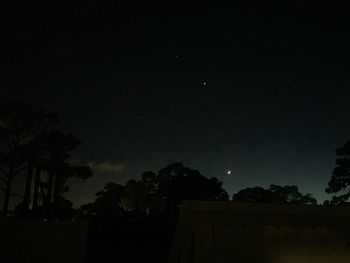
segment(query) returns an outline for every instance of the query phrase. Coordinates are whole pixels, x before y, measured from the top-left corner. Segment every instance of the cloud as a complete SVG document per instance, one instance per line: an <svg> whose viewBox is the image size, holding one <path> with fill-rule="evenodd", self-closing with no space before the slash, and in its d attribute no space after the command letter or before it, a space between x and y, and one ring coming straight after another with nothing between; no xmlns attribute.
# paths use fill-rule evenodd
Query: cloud
<svg viewBox="0 0 350 263"><path fill-rule="evenodd" d="M90 163L88 164L92 170L93 170L100 173L118 173L125 169L126 167L126 165L125 164L115 163L103 162L105 163L97 163L99 164L94 163Z"/></svg>

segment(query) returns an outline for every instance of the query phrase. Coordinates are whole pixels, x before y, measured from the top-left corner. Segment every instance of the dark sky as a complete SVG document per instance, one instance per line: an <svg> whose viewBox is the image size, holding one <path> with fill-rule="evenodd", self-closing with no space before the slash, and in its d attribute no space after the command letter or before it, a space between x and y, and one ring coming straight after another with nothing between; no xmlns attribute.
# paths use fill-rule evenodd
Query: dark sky
<svg viewBox="0 0 350 263"><path fill-rule="evenodd" d="M71 191L66 195L77 205L91 201L97 191L110 181L122 183L128 179L137 177L145 170L157 170L176 160L199 170L206 176L216 176L224 182L224 188L231 194L245 187L274 184L297 184L303 192L310 192L320 200L325 199L324 189L331 175L336 157L334 151L350 138L349 65L350 52L349 19L346 8L333 8L327 1L318 1L317 5L287 4L270 6L252 3L240 4L238 0L234 6L152 6L148 3L140 7L132 3L121 6L111 1L63 1L48 4L32 2L26 6L4 1L1 5L0 59L1 67L1 100L24 99L37 106L57 113L62 120L62 127L82 140L83 144L74 154L77 162L94 164L97 172L93 178L86 181L71 181Z"/></svg>

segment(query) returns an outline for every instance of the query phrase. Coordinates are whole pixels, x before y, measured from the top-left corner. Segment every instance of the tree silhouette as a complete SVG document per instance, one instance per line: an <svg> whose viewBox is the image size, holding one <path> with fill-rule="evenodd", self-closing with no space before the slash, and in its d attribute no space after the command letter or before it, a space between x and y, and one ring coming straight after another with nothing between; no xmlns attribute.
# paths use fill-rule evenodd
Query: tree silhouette
<svg viewBox="0 0 350 263"><path fill-rule="evenodd" d="M325 191L330 194L333 193L337 193L343 191L344 194L337 196L333 196L331 201L328 203L333 204L343 204L347 202L350 196L350 186L349 188L350 182L350 140L344 144L344 146L336 150L336 154L341 157L336 160L336 166L333 172L330 181L328 182L328 186Z"/></svg>
<svg viewBox="0 0 350 263"><path fill-rule="evenodd" d="M121 207L120 208L121 197L124 191L124 186L110 182L104 186L104 188L96 193L96 200L92 203L85 204L80 207L80 213L87 215L100 215L104 216L109 215L120 215L123 211Z"/></svg>
<svg viewBox="0 0 350 263"><path fill-rule="evenodd" d="M267 190L262 187L260 187L256 186L258 187L248 188L244 189L233 195L232 200L232 201L237 202L243 202L262 203L271 203L272 201L272 196L271 198L272 193L268 190Z"/></svg>
<svg viewBox="0 0 350 263"><path fill-rule="evenodd" d="M178 207L183 200L201 200L224 201L228 201L229 197L227 193L222 187L222 182L215 178L208 178L204 176L198 171L184 166L180 163L175 163L167 166L159 171L157 174L149 171L142 174L141 180L130 180L123 186L112 183L107 184L104 189L97 193L98 199L93 203L87 204L81 207L82 210L89 211L114 211L118 213L122 209L125 211L131 211L145 213L151 212L152 214L165 215L172 217L176 217L178 212Z"/></svg>
<svg viewBox="0 0 350 263"><path fill-rule="evenodd" d="M67 179L74 177L86 179L92 176L92 171L88 166L82 165L72 165L69 161L71 157L71 153L81 142L71 134L66 134L59 130L46 130L37 135L31 142L28 147L31 156L28 160L28 168L26 181L25 194L22 203L16 207L16 211L22 216L30 215L35 217L56 218L70 217L72 214L72 203L61 195L69 190L66 184ZM32 203L32 208L29 213L29 204ZM32 193L32 199L29 198Z"/></svg>
<svg viewBox="0 0 350 263"><path fill-rule="evenodd" d="M269 189L265 189L261 187L246 188L233 195L232 201L237 202L267 203L284 204L316 204L317 202L315 198L313 198L311 194L303 194L299 192L298 187L293 185L291 186L285 185L287 186L270 185Z"/></svg>
<svg viewBox="0 0 350 263"><path fill-rule="evenodd" d="M131 179L125 184L123 193L121 197L121 205L125 211L144 211L145 209L144 203L145 197L148 193L146 186L143 182L143 181Z"/></svg>
<svg viewBox="0 0 350 263"><path fill-rule="evenodd" d="M157 174L150 172L146 172L142 174L142 178L138 181L134 180L130 180L125 186L125 191L122 199L126 198L129 202L129 209L134 209L144 211L151 211L154 213L162 213L171 217L176 217L178 212L178 208L183 200L197 200L226 201L230 198L227 193L222 187L222 182L214 177L209 179L201 174L199 171L186 167L181 163L173 163L160 170Z"/></svg>
<svg viewBox="0 0 350 263"><path fill-rule="evenodd" d="M141 180L136 180L132 179L127 182L125 186L124 192L121 199L121 205L124 210L129 211L135 211L143 213L164 214L165 208L165 197L158 191L157 191L159 183L157 180L157 175L153 172L147 171L149 172L144 172L141 176Z"/></svg>
<svg viewBox="0 0 350 263"><path fill-rule="evenodd" d="M57 129L52 131L47 131L43 132L35 138L34 144L38 149L38 153L36 164L44 171L48 172L48 182L46 186L47 190L46 198L50 201L53 193L53 201L58 200L58 195L69 190L66 184L67 178L78 177L76 178L86 179L92 176L92 171L88 166L82 165L73 165L68 161L71 157L71 152L78 147L81 143L78 139L71 134L66 134ZM53 185L55 186L53 190Z"/></svg>
<svg viewBox="0 0 350 263"><path fill-rule="evenodd" d="M27 172L24 197L22 202L18 207L21 212L28 211L30 201L31 201L35 210L40 200L43 210L63 210L71 206L71 202L58 195L69 189L66 184L67 178L76 177L84 179L92 177L92 172L88 166L72 165L69 161L72 152L81 142L71 134L66 134L58 130L53 130L54 125L59 122L56 115L42 110L38 111L33 110L30 104L22 101L14 101L9 103L5 102L0 104L0 179L2 184L0 188L4 193L3 214L6 216L10 200L12 184L15 178L21 173L25 171ZM31 193L33 198L29 200ZM46 173L48 177L45 180Z"/></svg>
<svg viewBox="0 0 350 263"><path fill-rule="evenodd" d="M30 154L29 147L33 138L39 134L49 126L57 122L57 116L54 114L41 111L34 111L29 104L21 101L13 101L15 102L8 103L4 102L0 104L0 142L1 146L0 159L0 168L1 180L4 185L0 188L4 193L3 214L6 215L10 201L12 185L14 180L19 174L28 169L32 169L28 165L28 161L30 158Z"/></svg>
<svg viewBox="0 0 350 263"><path fill-rule="evenodd" d="M222 182L215 177L209 179L201 174L199 171L184 166L180 163L174 163L160 170L158 174L158 191L166 200L166 213L171 216L176 216L178 211L178 207L183 200L196 200L219 201L228 201L229 197L226 191L222 187Z"/></svg>
<svg viewBox="0 0 350 263"><path fill-rule="evenodd" d="M145 210L149 213L158 214L164 214L165 212L166 206L166 202L167 200L165 195L160 191L158 177L156 173L149 171L148 172L144 172L141 177L141 181L145 188L147 193L144 197L143 202L143 206Z"/></svg>

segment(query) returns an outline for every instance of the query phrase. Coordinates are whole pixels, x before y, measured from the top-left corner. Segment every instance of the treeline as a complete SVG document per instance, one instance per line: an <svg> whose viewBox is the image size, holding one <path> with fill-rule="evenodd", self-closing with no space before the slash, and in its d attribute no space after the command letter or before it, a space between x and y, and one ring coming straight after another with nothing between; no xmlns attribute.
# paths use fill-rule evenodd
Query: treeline
<svg viewBox="0 0 350 263"><path fill-rule="evenodd" d="M37 111L33 109L31 105L22 101L15 101L8 103L4 102L0 104L0 169L1 189L4 195L2 213L6 216L9 208L10 198L15 195L22 197L22 202L17 207L17 212L22 215L35 214L39 214L43 217L55 217L71 209L72 203L62 197L62 193L68 190L66 183L68 178L75 177L86 179L92 176L92 172L88 166L80 166L71 164L69 161L71 157L71 152L79 146L81 142L76 137L69 133L66 133L57 128L59 121L57 115L41 110ZM20 175L25 175L24 195L12 193L12 188L14 181Z"/></svg>
<svg viewBox="0 0 350 263"><path fill-rule="evenodd" d="M169 216L170 217L175 217L179 206L182 200L200 200L223 201L228 201L229 197L227 193L222 187L222 182L215 177L209 178L205 177L198 171L185 166L180 163L175 163L167 166L156 173L149 171L142 174L140 180L130 180L124 185L116 184L112 182L106 184L103 190L96 193L96 198L95 202L84 205L79 209L81 213L90 215L94 214L101 215L120 215L126 212L143 213L149 213Z"/></svg>
<svg viewBox="0 0 350 263"><path fill-rule="evenodd" d="M241 202L269 203L288 204L317 204L316 199L309 194L301 194L296 186L282 186L272 185L267 189L260 187L249 188L242 190L234 194L231 200L225 189L222 187L223 183L215 177L209 178L205 177L199 171L184 166L181 162L168 165L157 173L149 171L142 174L140 180L130 180L124 185L116 184L112 182L106 184L102 190L96 193L96 200L92 203L86 204L81 206L79 213L85 215L122 215L126 212L141 213L148 213L162 215L172 218L177 216L179 206L182 200L230 201Z"/></svg>
<svg viewBox="0 0 350 263"><path fill-rule="evenodd" d="M41 110L34 110L31 105L22 101L0 103L0 190L4 193L2 214L7 216L11 197L18 196L22 198L21 202L16 208L17 215L22 217L61 218L76 216L116 216L126 214L152 214L176 218L181 200L200 200L287 204L317 204L316 199L310 194L304 194L300 193L297 186L285 186L271 185L266 189L258 186L241 190L230 198L222 183L217 177L207 178L197 170L185 166L181 163L173 163L161 169L157 172L149 171L143 173L138 180L132 179L123 185L112 182L107 183L104 188L97 192L95 201L81 206L79 209L73 209L73 203L61 196L69 189L66 183L68 178L76 177L86 179L92 176L92 172L88 165L73 165L71 161L72 153L82 142L73 135L58 129L59 123L58 115ZM326 189L326 193L344 193L325 202L324 205L336 205L347 204L350 196L350 141L335 152L341 157L336 162L336 167ZM13 181L20 175L26 176L23 187L24 194L12 193Z"/></svg>

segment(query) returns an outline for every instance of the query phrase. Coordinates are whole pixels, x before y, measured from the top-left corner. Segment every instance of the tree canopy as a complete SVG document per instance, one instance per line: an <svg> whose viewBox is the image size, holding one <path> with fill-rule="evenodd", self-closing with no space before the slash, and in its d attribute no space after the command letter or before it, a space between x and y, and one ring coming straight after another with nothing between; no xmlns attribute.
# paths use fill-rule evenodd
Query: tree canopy
<svg viewBox="0 0 350 263"><path fill-rule="evenodd" d="M112 183L108 183L103 189L97 193L97 198L94 203L83 206L82 209L91 209L99 213L101 206L104 210L113 209L117 212L119 208L115 208L117 204L125 211L133 211L152 212L169 216L174 218L177 214L179 205L184 200L201 200L224 201L228 201L229 197L227 193L222 187L222 182L215 178L208 178L204 176L197 170L187 167L180 163L173 163L160 170L156 173L149 171L142 174L139 180L131 179L123 186Z"/></svg>
<svg viewBox="0 0 350 263"><path fill-rule="evenodd" d="M69 162L73 150L75 150L82 142L70 133L63 133L62 131L55 129L57 130L44 131L41 133L34 139L32 144L35 149L31 152L36 152L36 163L41 166L42 169L52 175L56 175L56 184L57 194L62 192L69 189L65 184L67 179L73 177L84 179L86 179L92 176L92 170L86 165L74 165Z"/></svg>
<svg viewBox="0 0 350 263"><path fill-rule="evenodd" d="M350 197L350 141L348 141L340 148L336 150L336 154L341 158L336 159L336 166L333 172L330 181L328 182L328 186L325 191L330 194L335 194L341 192L343 193L337 196L333 196L329 204L342 204L348 201Z"/></svg>
<svg viewBox="0 0 350 263"><path fill-rule="evenodd" d="M37 111L33 110L30 104L22 101L15 101L11 102L2 102L0 105L0 178L3 184L0 188L4 193L3 213L6 214L10 200L13 181L19 174L27 169L28 162L35 155L33 152L33 139L48 127L58 122L57 115L43 111Z"/></svg>
<svg viewBox="0 0 350 263"><path fill-rule="evenodd" d="M124 191L124 187L122 185L109 182L111 183L107 183L103 189L96 193L97 200L95 201L95 205L92 211L97 214L101 215L118 215L121 213L120 202L121 197Z"/></svg>
<svg viewBox="0 0 350 263"><path fill-rule="evenodd" d="M9 205L13 181L19 174L26 171L27 175L24 197L21 205L19 205L21 211L25 211L29 206L29 202L32 202L34 209L37 204L39 199L39 192L44 208L50 205L54 184L54 206L66 207L70 207L71 202L58 195L68 189L65 181L72 176L84 179L88 178L92 176L92 172L88 166L82 165L74 165L69 162L72 151L82 143L74 136L68 133L64 133L55 127L58 123L58 118L56 114L46 112L42 110L34 110L30 104L22 101L0 102L0 177L1 183L0 188L4 193L3 213L6 215ZM48 175L48 183L41 177L46 177L41 173L44 172ZM28 197L33 190L33 201Z"/></svg>
<svg viewBox="0 0 350 263"><path fill-rule="evenodd" d="M166 200L166 212L171 215L175 215L177 213L178 207L183 200L196 200L219 201L228 201L229 197L226 191L222 187L223 183L216 178L217 177L208 178L204 176L197 170L184 166L180 163L175 163L167 166L159 171L157 177L158 188L157 190Z"/></svg>
<svg viewBox="0 0 350 263"><path fill-rule="evenodd" d="M303 194L299 192L298 187L293 185L291 186L288 185L284 186L274 185L272 184L267 190L262 187L258 187L248 188L241 190L237 193L232 196L232 201L237 202L267 203L282 204L316 204L317 202L315 198L310 194Z"/></svg>

